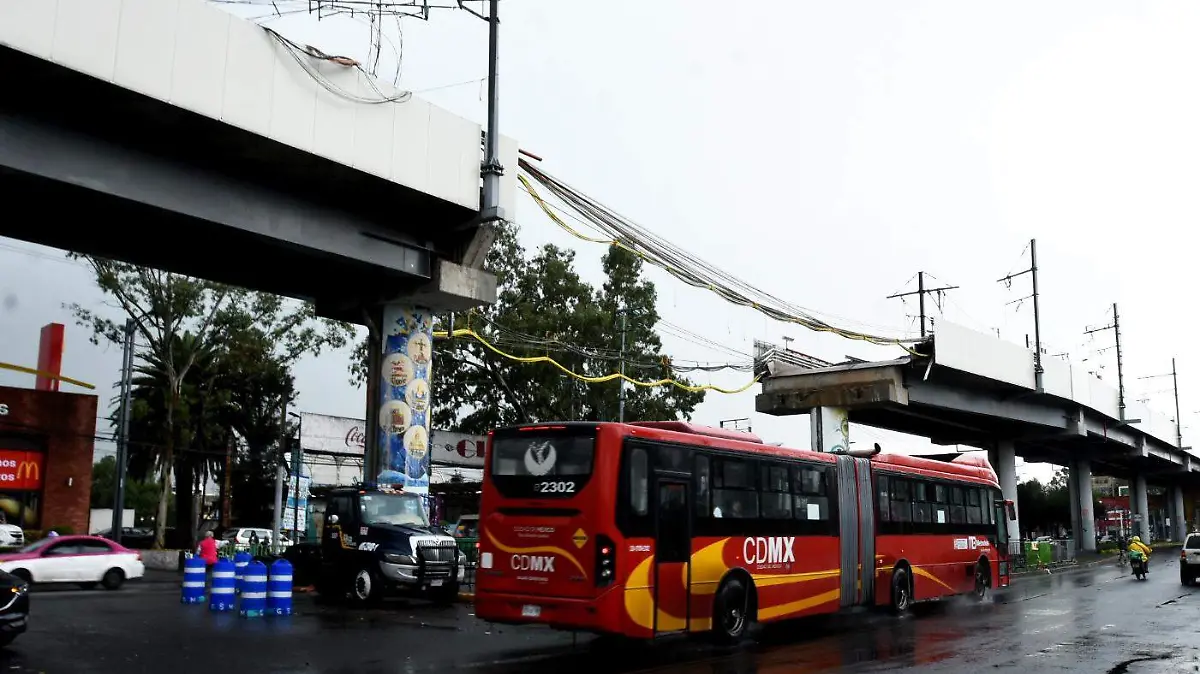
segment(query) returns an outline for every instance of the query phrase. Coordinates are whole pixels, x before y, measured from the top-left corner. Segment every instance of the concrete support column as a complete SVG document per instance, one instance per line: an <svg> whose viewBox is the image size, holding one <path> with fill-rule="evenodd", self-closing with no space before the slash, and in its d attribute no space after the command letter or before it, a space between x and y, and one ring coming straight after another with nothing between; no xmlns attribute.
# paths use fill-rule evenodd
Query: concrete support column
<svg viewBox="0 0 1200 674"><path fill-rule="evenodd" d="M1179 486L1175 486L1171 488L1172 518L1172 539L1182 542L1186 537L1188 530L1185 513L1183 488Z"/></svg>
<svg viewBox="0 0 1200 674"><path fill-rule="evenodd" d="M848 412L845 408L825 407L818 407L811 410L810 415L811 445L812 450L819 452L840 453L848 451L850 446Z"/></svg>
<svg viewBox="0 0 1200 674"><path fill-rule="evenodd" d="M1008 523L1010 540L1021 540L1021 531L1019 521L1020 514L1017 496L1017 484L1015 444L1011 441L999 441L995 449L992 464L997 474L1001 489L1003 498L1013 502L1017 518Z"/></svg>
<svg viewBox="0 0 1200 674"><path fill-rule="evenodd" d="M1130 506L1134 514L1141 516L1133 524L1132 528L1134 535L1138 535L1143 541L1148 541L1150 528L1146 482L1143 475L1137 474L1131 482Z"/></svg>
<svg viewBox="0 0 1200 674"><path fill-rule="evenodd" d="M1073 517L1078 517L1079 531L1076 538L1077 550L1086 551L1096 551L1095 519L1094 506L1095 501L1092 489L1092 473L1089 460L1082 458L1077 458L1074 462L1073 470L1070 476L1070 482L1076 489L1077 497L1072 500Z"/></svg>
<svg viewBox="0 0 1200 674"><path fill-rule="evenodd" d="M1067 468L1067 478L1069 510L1071 524L1070 536L1074 543L1076 551L1081 550L1081 514L1078 484L1078 462L1073 457L1069 462Z"/></svg>
<svg viewBox="0 0 1200 674"><path fill-rule="evenodd" d="M430 379L432 363L432 312L428 309L402 304L388 304L376 315L378 338L371 346L378 351L369 357L368 390L368 428L374 427L374 432L367 433L364 481L390 485L402 485L406 492L427 495L430 481Z"/></svg>

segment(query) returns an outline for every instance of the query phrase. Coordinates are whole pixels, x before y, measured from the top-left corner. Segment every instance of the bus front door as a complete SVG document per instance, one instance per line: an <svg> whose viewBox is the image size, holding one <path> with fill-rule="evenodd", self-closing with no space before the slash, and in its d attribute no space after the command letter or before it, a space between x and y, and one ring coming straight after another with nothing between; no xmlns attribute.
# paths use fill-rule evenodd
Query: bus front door
<svg viewBox="0 0 1200 674"><path fill-rule="evenodd" d="M655 562L653 572L653 581L655 605L654 618L654 631L656 635L686 631L690 623L690 600L691 571L689 562L691 553L691 515L689 482L660 480L657 484L655 507Z"/></svg>

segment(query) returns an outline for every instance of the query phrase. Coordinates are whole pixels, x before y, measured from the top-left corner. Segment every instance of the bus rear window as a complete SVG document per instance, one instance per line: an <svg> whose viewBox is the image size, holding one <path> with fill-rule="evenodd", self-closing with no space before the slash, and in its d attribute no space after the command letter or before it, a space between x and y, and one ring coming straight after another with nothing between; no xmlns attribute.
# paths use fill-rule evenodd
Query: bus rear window
<svg viewBox="0 0 1200 674"><path fill-rule="evenodd" d="M523 435L496 437L493 442L492 453L492 476L511 477L577 477L591 475L595 439L591 436L567 435Z"/></svg>

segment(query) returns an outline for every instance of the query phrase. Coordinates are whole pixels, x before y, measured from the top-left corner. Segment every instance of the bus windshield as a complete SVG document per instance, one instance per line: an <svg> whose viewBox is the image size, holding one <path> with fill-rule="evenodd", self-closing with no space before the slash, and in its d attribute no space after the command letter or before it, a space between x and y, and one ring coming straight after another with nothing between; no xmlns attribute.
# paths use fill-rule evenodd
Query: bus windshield
<svg viewBox="0 0 1200 674"><path fill-rule="evenodd" d="M360 497L361 520L364 525L393 525L427 527L429 523L421 498L414 494L391 494L369 493Z"/></svg>
<svg viewBox="0 0 1200 674"><path fill-rule="evenodd" d="M590 436L566 435L549 436L532 434L495 438L492 453L492 472L493 476L516 477L577 477L589 475L592 471L594 438Z"/></svg>

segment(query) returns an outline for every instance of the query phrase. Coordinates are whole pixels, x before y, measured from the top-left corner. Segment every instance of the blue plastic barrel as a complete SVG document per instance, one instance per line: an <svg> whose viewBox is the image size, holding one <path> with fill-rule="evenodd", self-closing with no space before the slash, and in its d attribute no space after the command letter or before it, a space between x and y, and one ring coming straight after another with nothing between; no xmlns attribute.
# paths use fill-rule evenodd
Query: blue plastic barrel
<svg viewBox="0 0 1200 674"><path fill-rule="evenodd" d="M233 560L235 565L237 585L236 586L239 593L242 591L243 577L246 566L254 559L249 552L243 551L235 554Z"/></svg>
<svg viewBox="0 0 1200 674"><path fill-rule="evenodd" d="M287 560L279 559L271 564L267 592L267 611L270 615L287 616L292 614L293 567Z"/></svg>
<svg viewBox="0 0 1200 674"><path fill-rule="evenodd" d="M211 611L222 612L235 610L236 598L235 590L236 580L236 575L234 562L226 558L221 558L213 565L211 595L209 606Z"/></svg>
<svg viewBox="0 0 1200 674"><path fill-rule="evenodd" d="M181 598L181 604L199 604L205 602L206 570L206 565L203 559L198 557L185 558Z"/></svg>
<svg viewBox="0 0 1200 674"><path fill-rule="evenodd" d="M241 617L251 618L264 616L266 606L268 578L267 568L262 562L254 561L246 566L243 577L243 588L240 599L240 608L239 613Z"/></svg>

